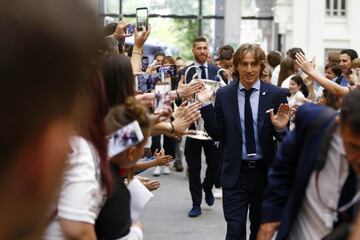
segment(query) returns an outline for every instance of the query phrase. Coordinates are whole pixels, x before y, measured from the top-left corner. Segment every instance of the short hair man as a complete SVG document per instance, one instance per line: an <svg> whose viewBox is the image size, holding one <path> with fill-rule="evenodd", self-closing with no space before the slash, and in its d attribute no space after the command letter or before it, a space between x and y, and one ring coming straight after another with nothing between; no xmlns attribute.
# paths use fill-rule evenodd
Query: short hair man
<svg viewBox="0 0 360 240"><path fill-rule="evenodd" d="M341 216L352 216L352 208L342 208L354 198L356 190L356 174L360 176L360 89L355 89L343 99L340 116L335 111L323 106L311 104L306 104L299 109L296 116L296 129L285 138L268 175L268 187L264 196L263 205L263 214L262 219L263 223L259 232L259 239L271 239L273 232L278 229L277 239L321 239L331 232L334 227L346 220Z"/></svg>
<svg viewBox="0 0 360 240"><path fill-rule="evenodd" d="M342 70L342 74L344 74L339 78L338 78L336 82L342 86L348 86L348 83L350 79L351 69L352 60L359 57L356 51L352 49L345 49L340 52L340 65Z"/></svg>
<svg viewBox="0 0 360 240"><path fill-rule="evenodd" d="M156 54L155 52L154 58L157 62L157 65L163 65L164 60L165 56L166 55L162 52L157 52Z"/></svg>
<svg viewBox="0 0 360 240"><path fill-rule="evenodd" d="M41 239L42 232L50 217L49 207L54 203L68 152L68 138L72 130L72 120L79 93L82 88L82 82L86 80L89 72L90 61L94 56L101 40L101 33L95 13L77 1L71 0L12 0L0 4L0 31L4 33L0 40L0 70L2 77L0 92L1 125L0 160L0 186L3 191L0 198L0 239Z"/></svg>
<svg viewBox="0 0 360 240"><path fill-rule="evenodd" d="M223 188L223 207L225 219L227 223L227 229L226 240L235 240L246 239L246 225L248 209L251 225L250 239L255 239L260 223L260 213L262 196L266 183L267 168L271 165L275 154L273 140L274 136L280 140L285 134L288 121L288 107L286 97L286 91L260 80L260 74L263 70L265 61L265 54L258 44L243 44L236 51L233 58L235 71L233 75L236 79L226 86L219 89L216 94L215 107L208 103L212 93L204 91L198 94L198 99L205 104L201 109L201 114L205 122L205 127L211 137L216 141L222 141L222 153L221 184ZM279 109L275 117L270 110L270 117L266 110L270 109Z"/></svg>
<svg viewBox="0 0 360 240"><path fill-rule="evenodd" d="M205 201L211 207L214 203L214 197L212 193L212 189L214 185L218 186L218 180L217 175L219 159L219 151L213 140L201 140L187 136L185 144L185 156L189 172L189 185L192 201L192 207L188 214L189 217L198 217L201 213L202 191L205 191ZM215 80L219 81L217 74L218 68L208 62L209 51L207 39L203 37L194 38L192 51L194 58L194 62L190 65L180 71L178 75L182 76L186 74L185 79L186 83L191 82L193 78L197 78ZM206 158L207 168L204 180L201 184L201 154L203 148ZM195 125L190 128L194 129Z"/></svg>
<svg viewBox="0 0 360 240"><path fill-rule="evenodd" d="M233 68L233 59L234 49L229 45L225 45L218 50L219 60L220 61L219 63L220 67L226 70L225 79L224 79L228 84L232 78Z"/></svg>

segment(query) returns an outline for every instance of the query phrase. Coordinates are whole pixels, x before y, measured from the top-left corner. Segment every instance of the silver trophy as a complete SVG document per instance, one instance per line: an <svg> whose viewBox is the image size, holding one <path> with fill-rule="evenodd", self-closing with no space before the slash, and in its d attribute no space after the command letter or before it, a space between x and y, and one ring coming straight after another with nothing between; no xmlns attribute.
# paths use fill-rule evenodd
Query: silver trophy
<svg viewBox="0 0 360 240"><path fill-rule="evenodd" d="M201 117L196 121L194 123L196 129L194 135L188 135L188 137L201 140L211 140L211 138L208 134L205 128L204 123L204 119ZM193 75L192 81L197 81L201 80L205 83L205 87L210 91L216 92L222 85L221 82L225 85L227 84L224 82L219 73L220 73L221 68L216 75L220 76L219 79L221 81L216 81L207 79L198 79L198 72ZM196 68L198 71L199 69L197 66L193 65L188 68L185 73L185 80L187 77L188 71L192 68ZM194 98L189 99L189 103L192 103L198 100L197 98L197 94L196 94L192 97ZM214 94L211 100L212 104L214 104L215 100L215 94Z"/></svg>

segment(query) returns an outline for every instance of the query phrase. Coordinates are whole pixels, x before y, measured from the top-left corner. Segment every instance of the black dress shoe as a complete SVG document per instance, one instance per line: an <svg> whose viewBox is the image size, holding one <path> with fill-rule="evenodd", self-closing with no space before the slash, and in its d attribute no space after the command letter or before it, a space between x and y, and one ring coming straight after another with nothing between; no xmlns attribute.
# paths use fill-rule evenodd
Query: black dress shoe
<svg viewBox="0 0 360 240"><path fill-rule="evenodd" d="M175 161L174 164L175 171L180 172L182 172L184 169L180 161Z"/></svg>

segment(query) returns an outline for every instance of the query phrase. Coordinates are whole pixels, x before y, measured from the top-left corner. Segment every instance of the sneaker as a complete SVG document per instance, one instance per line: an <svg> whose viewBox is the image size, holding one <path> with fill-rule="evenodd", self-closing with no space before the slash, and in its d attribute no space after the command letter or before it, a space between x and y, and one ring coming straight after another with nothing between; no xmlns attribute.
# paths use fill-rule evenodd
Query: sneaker
<svg viewBox="0 0 360 240"><path fill-rule="evenodd" d="M209 192L205 192L205 202L209 205L207 206L211 206L213 205L215 200L214 197L213 193L210 191Z"/></svg>
<svg viewBox="0 0 360 240"><path fill-rule="evenodd" d="M157 177L160 176L160 166L158 166L154 169L153 176Z"/></svg>
<svg viewBox="0 0 360 240"><path fill-rule="evenodd" d="M191 217L196 217L200 215L201 215L201 210L200 206L193 206L191 210L189 211L188 216Z"/></svg>
<svg viewBox="0 0 360 240"><path fill-rule="evenodd" d="M163 170L163 174L166 175L170 175L171 173L170 168L167 166L165 166Z"/></svg>
<svg viewBox="0 0 360 240"><path fill-rule="evenodd" d="M214 188L213 193L214 198L217 199L222 199L222 189L220 188Z"/></svg>
<svg viewBox="0 0 360 240"><path fill-rule="evenodd" d="M184 169L181 162L179 161L175 161L173 166L175 170L175 171L180 172L182 172Z"/></svg>

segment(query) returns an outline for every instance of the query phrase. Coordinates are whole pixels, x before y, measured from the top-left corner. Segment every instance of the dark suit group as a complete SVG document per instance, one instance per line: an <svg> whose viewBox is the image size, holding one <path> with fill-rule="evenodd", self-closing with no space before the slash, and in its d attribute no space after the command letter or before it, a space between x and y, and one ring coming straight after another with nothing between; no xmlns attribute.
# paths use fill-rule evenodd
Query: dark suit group
<svg viewBox="0 0 360 240"><path fill-rule="evenodd" d="M324 166L327 156L332 135L335 130L335 118L337 114L335 111L330 111L323 106L311 104L305 104L297 111L296 118L296 128L285 137L269 172L268 181L268 186L264 196L263 205L263 214L262 219L263 223L280 221L281 223L276 239L287 239L302 204L311 175L315 171L320 171ZM350 170L349 174L342 188L339 201L338 206L342 206L352 200L356 190L356 178L354 173ZM353 213L352 209L349 209L346 215L350 218ZM339 215L339 221L335 225L340 223L346 219Z"/></svg>
<svg viewBox="0 0 360 240"><path fill-rule="evenodd" d="M214 141L221 141L221 158L222 162L220 182L223 188L223 206L225 218L227 222L227 232L226 239L246 239L246 223L248 208L250 207L251 234L249 239L255 239L260 223L262 195L266 184L266 177L267 169L274 159L275 151L274 137L281 139L287 132L279 132L273 127L267 110L272 109L276 111L281 103L286 103L286 93L281 89L267 83L261 82L258 102L257 125L257 137L261 147L263 158L252 162L244 161L242 151L243 139L240 119L238 95L239 93L239 80L234 80L227 86L219 89L216 94L215 107L209 105L202 107L201 114L205 122L205 128Z"/></svg>

